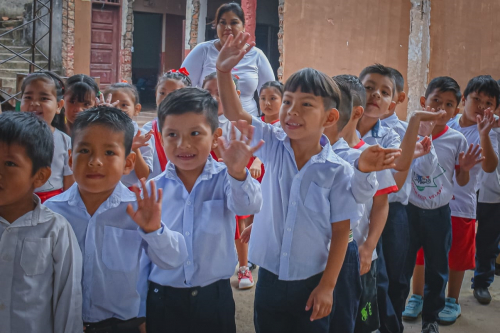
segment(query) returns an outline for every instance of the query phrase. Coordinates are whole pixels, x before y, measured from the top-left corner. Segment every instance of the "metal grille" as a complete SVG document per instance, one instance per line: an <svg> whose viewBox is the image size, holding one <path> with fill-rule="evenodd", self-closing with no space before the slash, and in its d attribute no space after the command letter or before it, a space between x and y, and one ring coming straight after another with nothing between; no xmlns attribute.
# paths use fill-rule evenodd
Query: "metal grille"
<svg viewBox="0 0 500 333"><path fill-rule="evenodd" d="M4 33L0 34L0 38L5 37L19 30L25 30L31 25L32 33L32 37L28 44L24 50L16 51L14 47L6 45L0 42L0 49L9 51L12 55L6 59L0 61L0 66L10 61L17 60L22 60L29 64L29 73L44 70L51 70L52 29L53 0L33 0L32 18L24 23ZM0 88L0 91L5 99L1 104L4 104L14 99L19 102L18 96L21 92L9 92ZM47 54L38 47L40 43L47 35L49 40ZM44 20L45 16L48 18L48 25ZM40 57L44 60L39 60Z"/></svg>
<svg viewBox="0 0 500 333"><path fill-rule="evenodd" d="M121 1L122 0L92 0L93 3L101 3L115 5L120 5Z"/></svg>

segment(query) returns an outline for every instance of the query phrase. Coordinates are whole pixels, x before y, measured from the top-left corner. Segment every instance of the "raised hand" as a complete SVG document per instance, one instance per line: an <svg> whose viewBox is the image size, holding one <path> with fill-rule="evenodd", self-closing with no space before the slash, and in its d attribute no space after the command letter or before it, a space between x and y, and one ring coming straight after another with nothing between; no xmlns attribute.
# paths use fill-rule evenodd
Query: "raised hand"
<svg viewBox="0 0 500 333"><path fill-rule="evenodd" d="M434 120L430 121L421 121L420 123L419 130L418 134L421 136L430 136L436 124L436 121ZM431 109L428 105L423 111L436 113L435 109Z"/></svg>
<svg viewBox="0 0 500 333"><path fill-rule="evenodd" d="M373 145L364 150L361 154L358 161L358 170L365 173L374 172L394 168L395 166L394 160L401 155L401 149L396 149L384 148L379 145Z"/></svg>
<svg viewBox="0 0 500 333"><path fill-rule="evenodd" d="M132 146L132 150L135 150L148 145L148 142L153 134L153 132L152 130L147 133L143 135L141 135L141 130L138 130L138 131L134 137L133 140Z"/></svg>
<svg viewBox="0 0 500 333"><path fill-rule="evenodd" d="M413 159L418 158L423 156L427 154L431 151L432 144L432 140L428 137L426 135L421 141L416 143Z"/></svg>
<svg viewBox="0 0 500 333"><path fill-rule="evenodd" d="M412 116L416 116L421 122L430 121L436 121L440 120L445 119L447 115L446 111L442 110L435 112L424 110L420 111L415 111Z"/></svg>
<svg viewBox="0 0 500 333"><path fill-rule="evenodd" d="M484 111L484 112L483 116L478 115L476 116L477 122L477 127L480 134L481 135L488 135L491 129L492 129L496 122L493 112L490 108L489 108Z"/></svg>
<svg viewBox="0 0 500 333"><path fill-rule="evenodd" d="M104 98L104 94L101 93L98 99L96 96L96 106L100 106L115 107L119 104L120 101L118 100L112 103L111 104L112 94L108 94L108 96L105 101Z"/></svg>
<svg viewBox="0 0 500 333"><path fill-rule="evenodd" d="M465 171L469 171L476 165L483 162L482 161L486 158L481 156L482 150L482 149L478 143L475 147L471 143L467 151L468 152L461 152L459 155L459 163L461 170Z"/></svg>
<svg viewBox="0 0 500 333"><path fill-rule="evenodd" d="M229 35L225 43L221 49L218 56L216 64L216 68L220 71L225 72L229 72L237 65L247 52L249 52L255 44L255 42L247 43L251 35L248 33L239 32L235 38L233 35Z"/></svg>
<svg viewBox="0 0 500 333"><path fill-rule="evenodd" d="M156 193L157 193L155 182L151 182L151 196L147 191L145 179L142 177L141 182L143 198L141 198L141 191L135 184L132 189L136 196L137 202L137 209L135 212L131 204L129 204L126 210L128 214L141 229L146 233L153 232L161 228L161 216L162 194L162 189L158 189L158 200Z"/></svg>
<svg viewBox="0 0 500 333"><path fill-rule="evenodd" d="M236 179L241 181L246 179L246 167L249 160L254 154L265 142L261 140L254 148L249 146L253 136L254 127L250 125L241 124L241 136L239 140L236 139L236 133L234 127L236 123L232 122L230 137L230 141L228 142L222 137L218 137L219 143L219 148L221 155L221 157L226 165L229 175ZM246 121L242 122L246 124Z"/></svg>
<svg viewBox="0 0 500 333"><path fill-rule="evenodd" d="M262 167L261 169L262 163L258 158L255 158L249 170L250 174L253 177L251 178L257 179L261 176L262 172Z"/></svg>

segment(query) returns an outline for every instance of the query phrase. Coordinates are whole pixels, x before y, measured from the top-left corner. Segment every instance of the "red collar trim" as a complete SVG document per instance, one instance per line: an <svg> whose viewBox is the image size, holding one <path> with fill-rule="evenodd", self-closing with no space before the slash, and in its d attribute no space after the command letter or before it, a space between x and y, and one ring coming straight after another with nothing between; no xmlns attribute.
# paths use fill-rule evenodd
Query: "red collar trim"
<svg viewBox="0 0 500 333"><path fill-rule="evenodd" d="M280 121L279 120L279 119L276 120L270 123L271 124L273 125L274 124ZM262 116L261 119L264 123L265 121L265 116Z"/></svg>
<svg viewBox="0 0 500 333"><path fill-rule="evenodd" d="M446 126L443 131L442 131L436 135L432 137L432 140L436 140L437 139L443 135L448 131L449 128L446 124Z"/></svg>
<svg viewBox="0 0 500 333"><path fill-rule="evenodd" d="M363 140L359 140L361 141L356 145L353 147L351 148L355 149L358 149L362 147L362 146L366 144Z"/></svg>

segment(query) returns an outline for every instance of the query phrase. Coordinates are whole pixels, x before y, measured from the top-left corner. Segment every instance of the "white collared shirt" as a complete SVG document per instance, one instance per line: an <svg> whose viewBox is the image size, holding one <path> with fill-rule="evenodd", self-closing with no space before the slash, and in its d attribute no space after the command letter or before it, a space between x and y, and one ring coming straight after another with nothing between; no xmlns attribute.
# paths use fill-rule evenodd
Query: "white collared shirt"
<svg viewBox="0 0 500 333"><path fill-rule="evenodd" d="M81 332L83 327L82 316L82 293L81 288L82 266L82 255L75 236L67 220L62 216L55 213L40 203L40 199L34 195L35 208L16 220L11 224L0 216L0 333L15 333L24 332L37 333L47 332L68 333Z"/></svg>
<svg viewBox="0 0 500 333"><path fill-rule="evenodd" d="M150 174L154 171L153 166L154 145L153 135L148 142L148 145L143 147L139 148L143 159L148 166L150 171ZM137 176L134 169L127 175L122 175L121 181L126 187L130 187L134 185L140 185L140 181ZM134 138L139 130L138 124L134 121L132 121L134 128ZM141 130L141 135L144 135L146 133Z"/></svg>

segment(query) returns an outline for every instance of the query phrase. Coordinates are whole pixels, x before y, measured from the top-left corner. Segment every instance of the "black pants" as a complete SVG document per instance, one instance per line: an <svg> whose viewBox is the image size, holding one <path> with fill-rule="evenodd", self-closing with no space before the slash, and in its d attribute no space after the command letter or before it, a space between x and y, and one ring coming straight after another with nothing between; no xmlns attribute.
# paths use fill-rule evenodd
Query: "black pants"
<svg viewBox="0 0 500 333"><path fill-rule="evenodd" d="M255 293L254 320L256 332L261 333L328 333L329 329L329 316L311 322L310 317L312 313L312 309L305 311L305 307L308 299L311 293L318 285L322 277L322 273L315 275L304 280L290 281L279 280L278 276L262 268L259 268L258 280Z"/></svg>
<svg viewBox="0 0 500 333"><path fill-rule="evenodd" d="M478 203L477 210L477 215L478 225L476 237L476 265L472 288L488 288L494 280L495 262L496 257L500 254L499 244L500 240L500 203L495 203L491 204L487 203Z"/></svg>
<svg viewBox="0 0 500 333"><path fill-rule="evenodd" d="M122 320L115 318L111 318L99 322L93 323L84 323L85 329L85 333L140 333L139 326L144 322L145 318L133 318L129 320Z"/></svg>
<svg viewBox="0 0 500 333"><path fill-rule="evenodd" d="M197 333L201 332L208 333L236 333L235 314L235 305L229 279L224 279L216 282L204 287L182 288L165 287L152 282L150 284L148 292L146 312L146 325L148 333Z"/></svg>

